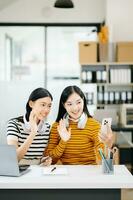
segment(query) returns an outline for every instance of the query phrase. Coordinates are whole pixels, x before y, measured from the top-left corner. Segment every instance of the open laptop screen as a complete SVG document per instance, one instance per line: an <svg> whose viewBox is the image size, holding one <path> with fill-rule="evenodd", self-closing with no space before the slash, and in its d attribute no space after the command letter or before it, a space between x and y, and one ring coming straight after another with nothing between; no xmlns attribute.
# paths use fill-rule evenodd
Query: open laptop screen
<svg viewBox="0 0 133 200"><path fill-rule="evenodd" d="M0 156L1 160L0 167L0 175L7 176L19 176L21 175L20 171L21 171L25 171L29 166L26 166L28 165L22 167L21 165L21 168L20 166L21 170L19 168L17 157L16 148L14 145L10 145L4 144L2 145L0 145Z"/></svg>

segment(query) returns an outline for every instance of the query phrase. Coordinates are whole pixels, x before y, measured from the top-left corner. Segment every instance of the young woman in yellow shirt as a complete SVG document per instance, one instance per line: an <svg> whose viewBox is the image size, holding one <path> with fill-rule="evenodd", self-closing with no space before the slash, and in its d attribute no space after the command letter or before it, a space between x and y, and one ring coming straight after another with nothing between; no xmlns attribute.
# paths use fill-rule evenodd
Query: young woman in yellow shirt
<svg viewBox="0 0 133 200"><path fill-rule="evenodd" d="M59 108L57 118L51 129L50 135L50 139L47 148L45 152L45 156L48 155L52 158L52 164L56 163L60 161L62 164L71 165L69 164L80 165L97 164L97 162L100 158L98 150L100 148L104 149L104 144L110 147L112 146L112 133L110 129L108 129L108 136L101 134L101 140L99 139L99 135L101 127L100 123L90 116L87 106L86 99L83 93L79 87L75 86L67 86L63 91L60 98Z"/></svg>

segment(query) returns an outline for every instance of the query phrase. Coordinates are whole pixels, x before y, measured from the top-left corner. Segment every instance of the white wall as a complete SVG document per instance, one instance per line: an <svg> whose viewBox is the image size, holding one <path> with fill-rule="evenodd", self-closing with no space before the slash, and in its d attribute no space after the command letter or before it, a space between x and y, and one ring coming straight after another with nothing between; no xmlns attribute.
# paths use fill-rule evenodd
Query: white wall
<svg viewBox="0 0 133 200"><path fill-rule="evenodd" d="M73 2L75 6L75 8L71 9L63 9L55 8L53 7L54 3L57 0L19 0L14 2L5 9L1 10L0 13L0 22L44 22L42 23L49 22L53 22L51 23L58 22L102 22L105 18L105 1L107 0L73 0Z"/></svg>
<svg viewBox="0 0 133 200"><path fill-rule="evenodd" d="M115 42L118 41L133 41L133 0L106 0L107 2L106 1L107 6L106 11L106 21L109 27L110 35L110 40Z"/></svg>

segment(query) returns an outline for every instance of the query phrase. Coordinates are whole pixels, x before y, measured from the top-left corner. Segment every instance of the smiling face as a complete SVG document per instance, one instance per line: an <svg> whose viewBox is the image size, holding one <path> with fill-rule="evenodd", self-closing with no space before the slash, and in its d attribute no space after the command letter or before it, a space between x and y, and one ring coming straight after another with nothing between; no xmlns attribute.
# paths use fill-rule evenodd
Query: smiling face
<svg viewBox="0 0 133 200"><path fill-rule="evenodd" d="M64 106L67 112L70 117L71 118L75 120L79 119L83 112L84 103L83 100L77 93L73 93L73 94L69 96L67 100L64 104Z"/></svg>
<svg viewBox="0 0 133 200"><path fill-rule="evenodd" d="M32 109L33 111L34 109L34 114L36 115L37 119L37 120L41 121L45 118L46 118L49 113L51 109L52 101L50 97L46 97L38 99L35 101L31 101L30 100L29 105Z"/></svg>

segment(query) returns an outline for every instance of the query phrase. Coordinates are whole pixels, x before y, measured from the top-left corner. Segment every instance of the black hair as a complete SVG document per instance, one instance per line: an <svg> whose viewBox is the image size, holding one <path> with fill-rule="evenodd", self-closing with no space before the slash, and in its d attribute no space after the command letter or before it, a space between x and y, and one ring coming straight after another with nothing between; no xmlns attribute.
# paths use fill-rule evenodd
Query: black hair
<svg viewBox="0 0 133 200"><path fill-rule="evenodd" d="M59 122L62 117L63 119L63 117L66 112L66 108L65 110L64 103L66 102L70 95L73 95L71 94L76 93L83 99L84 103L83 112L89 117L91 117L91 115L90 115L88 110L87 105L86 99L84 94L80 88L74 85L75 86L69 86L64 89L61 95L59 103L59 108L56 120L56 122Z"/></svg>
<svg viewBox="0 0 133 200"><path fill-rule="evenodd" d="M26 105L26 115L25 116L27 121L29 121L29 119L30 113L32 109L29 105L29 101L35 101L41 98L48 97L52 98L50 99L53 100L53 98L51 94L47 89L43 88L38 88L34 90L33 90L29 97L29 98Z"/></svg>

